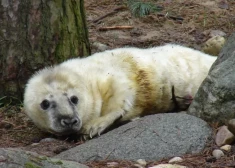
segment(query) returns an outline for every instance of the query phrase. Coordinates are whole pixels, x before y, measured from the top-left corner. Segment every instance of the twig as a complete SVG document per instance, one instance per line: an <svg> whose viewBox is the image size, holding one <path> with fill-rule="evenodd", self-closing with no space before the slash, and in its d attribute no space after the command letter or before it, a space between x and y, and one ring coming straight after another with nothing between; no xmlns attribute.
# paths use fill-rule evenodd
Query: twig
<svg viewBox="0 0 235 168"><path fill-rule="evenodd" d="M147 129L143 129L143 130L138 133L138 134L134 136L134 138L138 137L141 133L145 131Z"/></svg>
<svg viewBox="0 0 235 168"><path fill-rule="evenodd" d="M128 128L122 132L120 133L122 134L136 127L137 126L132 126L134 127Z"/></svg>
<svg viewBox="0 0 235 168"><path fill-rule="evenodd" d="M167 143L167 142L163 140L161 136L159 136L159 134L154 130L151 131L156 134L160 139L162 141L165 143Z"/></svg>
<svg viewBox="0 0 235 168"><path fill-rule="evenodd" d="M98 29L101 31L113 30L124 29L132 29L135 27L131 26L111 26L109 27L102 27Z"/></svg>
<svg viewBox="0 0 235 168"><path fill-rule="evenodd" d="M26 145L30 144L28 143L30 142L26 143L28 142L24 142L24 140L18 140L18 141L14 139L10 138L7 139L9 140L16 143L22 143Z"/></svg>
<svg viewBox="0 0 235 168"><path fill-rule="evenodd" d="M125 6L120 6L122 7L115 8L113 11L106 14L94 20L93 23L96 23L101 20L105 18L118 12L123 9L127 9L126 8Z"/></svg>
<svg viewBox="0 0 235 168"><path fill-rule="evenodd" d="M115 147L105 158L104 160L107 160L112 153L117 149Z"/></svg>
<svg viewBox="0 0 235 168"><path fill-rule="evenodd" d="M1 122L0 120L0 124L8 124L14 127L17 126L13 123L8 121L2 120Z"/></svg>
<svg viewBox="0 0 235 168"><path fill-rule="evenodd" d="M181 17L178 17L165 14L158 13L157 16L161 16L164 17L175 20L182 21L185 19Z"/></svg>

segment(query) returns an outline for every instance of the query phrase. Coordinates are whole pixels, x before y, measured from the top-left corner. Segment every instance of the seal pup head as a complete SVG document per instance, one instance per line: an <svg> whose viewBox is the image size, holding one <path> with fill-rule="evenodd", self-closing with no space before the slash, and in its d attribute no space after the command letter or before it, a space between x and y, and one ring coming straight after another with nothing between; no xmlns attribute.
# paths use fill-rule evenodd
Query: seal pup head
<svg viewBox="0 0 235 168"><path fill-rule="evenodd" d="M46 68L38 72L29 80L25 90L24 99L24 109L27 115L32 119L35 124L43 130L55 134L59 135L63 135L77 132L81 129L82 123L82 114L78 111L86 109L85 97L82 95L87 95L83 93L86 89L81 80L79 75L74 72L70 69L63 67L58 66L53 68Z"/></svg>

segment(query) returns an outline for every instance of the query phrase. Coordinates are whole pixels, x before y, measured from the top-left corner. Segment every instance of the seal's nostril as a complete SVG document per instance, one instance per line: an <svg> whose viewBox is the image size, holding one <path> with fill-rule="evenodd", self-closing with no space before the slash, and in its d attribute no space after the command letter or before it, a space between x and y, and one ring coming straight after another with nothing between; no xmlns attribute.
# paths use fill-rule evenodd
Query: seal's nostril
<svg viewBox="0 0 235 168"><path fill-rule="evenodd" d="M68 122L67 119L61 119L61 124L64 126L70 125L69 124Z"/></svg>
<svg viewBox="0 0 235 168"><path fill-rule="evenodd" d="M76 125L74 124L78 123L78 119L74 118L73 120L72 118L72 125Z"/></svg>
<svg viewBox="0 0 235 168"><path fill-rule="evenodd" d="M68 118L66 119L61 119L61 125L67 127L71 127L77 124L78 123L78 119L76 118Z"/></svg>

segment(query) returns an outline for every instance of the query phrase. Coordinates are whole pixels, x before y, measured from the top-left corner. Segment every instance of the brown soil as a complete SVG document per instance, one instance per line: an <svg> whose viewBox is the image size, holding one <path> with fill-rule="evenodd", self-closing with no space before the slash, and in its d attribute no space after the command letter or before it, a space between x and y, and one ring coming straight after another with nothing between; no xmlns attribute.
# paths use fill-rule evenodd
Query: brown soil
<svg viewBox="0 0 235 168"><path fill-rule="evenodd" d="M234 28L235 18L235 1L231 0L167 0L151 1L158 6L164 7L159 13L151 13L150 15L140 18L136 18L132 16L124 1L112 0L90 0L85 2L90 41L91 43L98 42L107 45L109 49L126 46L149 47L159 45L166 43L176 43L192 47L200 50L204 42L209 39L211 30L220 30L226 33L227 37L231 34ZM19 147L23 149L34 151L49 156L53 156L65 150L83 143L76 137L55 137L52 135L41 132L26 116L23 112L20 106L6 106L0 109L0 147ZM211 155L211 151L217 147L212 140L201 154L195 155L188 155L182 156L184 160L181 165L192 167L235 167L234 154L235 150L225 153L226 156L216 161ZM127 161L115 161L105 160L107 161L87 163L90 167L106 167L110 164L116 165L115 167L134 167L135 162ZM99 29L111 26L133 26L133 29L122 29L102 31ZM162 160L157 162L149 162L147 166L152 166L161 163L167 163L168 160ZM53 140L44 142L40 142L40 140L48 137L57 138ZM97 48L92 45L92 53L97 52ZM101 16L112 13L102 19ZM218 126L213 125L214 129Z"/></svg>

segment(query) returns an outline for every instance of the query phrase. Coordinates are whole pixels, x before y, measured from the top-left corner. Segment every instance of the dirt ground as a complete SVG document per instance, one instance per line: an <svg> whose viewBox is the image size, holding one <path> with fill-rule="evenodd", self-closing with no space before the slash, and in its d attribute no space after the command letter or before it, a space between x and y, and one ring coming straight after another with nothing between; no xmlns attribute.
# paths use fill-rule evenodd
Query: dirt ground
<svg viewBox="0 0 235 168"><path fill-rule="evenodd" d="M126 46L149 47L169 43L176 43L188 46L200 50L204 42L211 37L211 31L216 30L224 31L227 37L234 31L235 23L235 0L160 0L156 1L152 0L153 4L162 8L162 11L156 12L140 18L135 18L126 5L125 0L90 0L85 2L86 13L89 32L89 36L91 44L97 43L101 43L106 45L108 49ZM0 147L19 147L27 150L34 151L49 156L53 156L61 152L85 142L80 141L77 137L55 137L52 135L41 132L25 115L21 106L6 106L0 109ZM216 167L216 168L235 167L235 146L233 145L231 152L224 153L226 156L216 161L211 155L211 151L217 147L212 140L203 152L197 155L188 155L182 156L185 161L179 164L191 167L205 167L209 168ZM88 163L86 164L91 167L108 167L108 164L112 162L117 163L115 167L134 167L135 162L127 161L108 161ZM167 163L168 160L162 160L157 162L148 162L147 167L161 163ZM103 29L112 26L122 26L117 29L104 31ZM92 53L99 51L96 46L92 44ZM48 140L43 142L39 141L48 137L57 139ZM217 125L213 124L214 131L216 132ZM132 26L128 30L126 26Z"/></svg>

